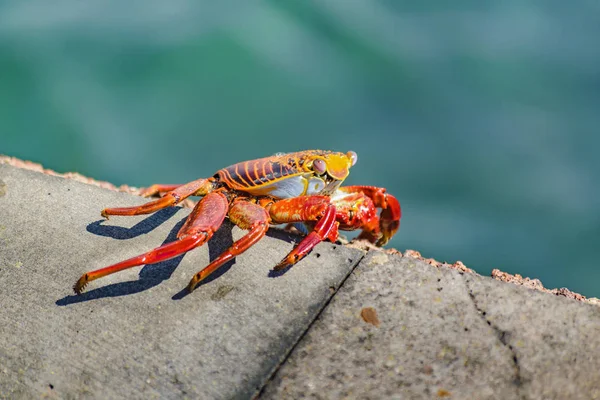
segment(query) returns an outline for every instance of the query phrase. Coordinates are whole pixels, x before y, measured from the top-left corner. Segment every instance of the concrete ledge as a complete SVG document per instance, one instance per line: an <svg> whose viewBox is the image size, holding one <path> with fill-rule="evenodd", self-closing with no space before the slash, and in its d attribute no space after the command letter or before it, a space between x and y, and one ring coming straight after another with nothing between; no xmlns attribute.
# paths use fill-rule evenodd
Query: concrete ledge
<svg viewBox="0 0 600 400"><path fill-rule="evenodd" d="M188 296L184 290L191 276L242 235L243 231L226 224L208 245L173 260L126 271L92 282L83 296L73 296L71 287L82 273L131 257L173 239L189 210L172 208L148 217L116 217L104 222L99 213L103 207L139 204L145 199L65 179L0 164L0 179L3 183L0 207L0 398L37 398L47 396L62 398L248 398L258 391L361 257L364 252L327 243L321 244L304 260L281 276L269 277L270 269L292 248L295 237L275 232L224 268L222 272Z"/></svg>
<svg viewBox="0 0 600 400"><path fill-rule="evenodd" d="M389 255L381 251L372 251L363 259L264 390L261 398L395 398L418 399L447 398L466 399L591 399L600 397L600 307L594 306L443 267L437 268L414 258Z"/></svg>
<svg viewBox="0 0 600 400"><path fill-rule="evenodd" d="M0 165L0 398L250 398L262 390L262 398L368 398L587 399L600 398L600 307L561 297L570 293L549 294L478 276L461 264L446 265L407 251L404 257L377 250L368 251L323 242L303 261L283 275L273 276L271 269L292 247L297 237L275 230L189 296L183 290L192 276L244 233L226 222L209 244L171 261L132 269L92 282L83 296L73 296L71 286L83 272L105 266L172 240L190 210L171 208L146 217L116 217L104 222L98 214L103 207L140 204L144 199L67 179Z"/></svg>

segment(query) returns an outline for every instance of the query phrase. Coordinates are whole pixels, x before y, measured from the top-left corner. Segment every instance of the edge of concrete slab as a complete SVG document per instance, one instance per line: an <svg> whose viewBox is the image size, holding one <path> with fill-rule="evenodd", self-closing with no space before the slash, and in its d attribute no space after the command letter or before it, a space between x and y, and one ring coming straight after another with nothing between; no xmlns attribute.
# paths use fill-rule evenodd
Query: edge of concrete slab
<svg viewBox="0 0 600 400"><path fill-rule="evenodd" d="M64 173L60 173L50 169L44 168L41 164L5 155L0 154L0 164L4 164L19 168L38 172L53 176L58 176L110 190L138 195L141 193L141 188L125 185L117 186L109 182L96 180L77 173L70 172ZM523 277L519 274L512 274L496 269L492 269L491 278L501 281L551 294L597 305L600 305L600 299L595 297L589 298L564 287L551 289L545 288L541 281L536 278ZM432 258L423 257L420 252L413 250L408 250L403 254L395 249L390 249L386 251L390 254L398 254L418 259L437 267L443 266L465 272L476 273L475 271L465 266L460 260L452 264L445 262L440 262ZM365 251L374 250L379 249L367 242L358 242L350 243L344 242L350 247ZM180 206L190 208L194 207L194 202L190 200L186 200ZM0 193L2 193L2 187L0 183Z"/></svg>
<svg viewBox="0 0 600 400"><path fill-rule="evenodd" d="M541 292L513 285L507 285L492 279L443 266L436 268L419 259L390 254L380 251L370 251L355 268L343 285L261 392L263 399L308 397L351 398L412 398L544 399L553 398L587 399L600 398L600 307L557 296L549 296Z"/></svg>

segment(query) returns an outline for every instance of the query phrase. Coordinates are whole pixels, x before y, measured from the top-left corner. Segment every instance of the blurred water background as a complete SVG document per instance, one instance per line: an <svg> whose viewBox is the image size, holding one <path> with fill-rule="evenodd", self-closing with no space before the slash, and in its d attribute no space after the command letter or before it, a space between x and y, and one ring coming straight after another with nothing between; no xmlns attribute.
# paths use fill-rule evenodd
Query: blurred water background
<svg viewBox="0 0 600 400"><path fill-rule="evenodd" d="M465 0L445 2L387 0L285 1L280 2L163 0L95 1L30 0L0 2L0 153L38 162L59 172L76 171L97 179L143 187L153 183L178 183L212 175L219 167L280 152L317 148L358 152L359 160L346 183L384 186L400 199L403 209L402 226L390 245L403 250L409 247L442 261L459 261L485 275L495 268L541 279L547 287L567 287L588 296L600 296L600 269L597 252L600 235L599 145L600 101L600 4L596 1L502 1L492 2Z"/></svg>

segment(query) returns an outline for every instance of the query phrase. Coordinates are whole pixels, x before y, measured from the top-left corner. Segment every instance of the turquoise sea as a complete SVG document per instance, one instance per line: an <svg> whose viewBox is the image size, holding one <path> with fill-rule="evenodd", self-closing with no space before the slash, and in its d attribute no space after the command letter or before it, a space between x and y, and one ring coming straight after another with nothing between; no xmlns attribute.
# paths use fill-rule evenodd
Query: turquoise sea
<svg viewBox="0 0 600 400"><path fill-rule="evenodd" d="M61 172L73 171L118 184L145 186L154 183L180 183L211 175L220 168L240 161L282 152L316 148L358 152L359 159L347 183L384 186L399 198L404 211L400 231L390 244L402 250L411 248L442 261L459 261L485 275L495 268L540 279L548 287L567 287L588 296L600 296L600 266L597 260L600 241L600 132L600 3L596 1L460 1L448 2L386 0L286 1L193 1L189 0L73 1L22 0L0 2L0 153L34 161Z"/></svg>

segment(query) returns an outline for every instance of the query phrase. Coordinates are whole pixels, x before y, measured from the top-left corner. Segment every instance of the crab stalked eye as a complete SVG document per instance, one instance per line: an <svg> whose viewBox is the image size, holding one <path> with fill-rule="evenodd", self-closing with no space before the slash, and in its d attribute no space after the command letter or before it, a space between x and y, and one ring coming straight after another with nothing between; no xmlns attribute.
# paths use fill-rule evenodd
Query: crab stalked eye
<svg viewBox="0 0 600 400"><path fill-rule="evenodd" d="M351 166L354 166L356 164L357 160L357 154L353 151L349 151L347 154L347 158L348 156L351 160Z"/></svg>
<svg viewBox="0 0 600 400"><path fill-rule="evenodd" d="M325 172L326 170L326 164L324 160L320 159L317 159L313 161L313 170L321 174Z"/></svg>

